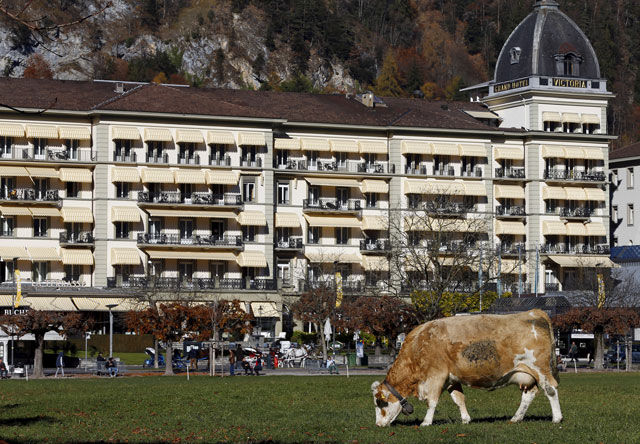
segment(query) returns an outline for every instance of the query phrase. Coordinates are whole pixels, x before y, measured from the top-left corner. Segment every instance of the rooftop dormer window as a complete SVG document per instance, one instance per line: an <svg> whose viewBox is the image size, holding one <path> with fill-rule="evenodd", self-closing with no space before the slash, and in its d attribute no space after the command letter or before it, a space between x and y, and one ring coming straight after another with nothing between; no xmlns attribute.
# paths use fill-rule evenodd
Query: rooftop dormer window
<svg viewBox="0 0 640 444"><path fill-rule="evenodd" d="M511 59L510 60L511 64L515 64L519 63L521 52L521 48L519 47L512 47L510 50L510 55Z"/></svg>
<svg viewBox="0 0 640 444"><path fill-rule="evenodd" d="M558 54L553 57L556 63L556 74L560 76L575 77L580 77L580 65L584 59L575 53L570 52L565 54Z"/></svg>

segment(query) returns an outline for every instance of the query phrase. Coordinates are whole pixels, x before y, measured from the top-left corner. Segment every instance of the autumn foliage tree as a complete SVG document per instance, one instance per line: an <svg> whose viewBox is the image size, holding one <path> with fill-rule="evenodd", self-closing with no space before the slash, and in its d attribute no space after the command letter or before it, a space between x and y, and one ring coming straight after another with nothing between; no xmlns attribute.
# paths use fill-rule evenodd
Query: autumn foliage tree
<svg viewBox="0 0 640 444"><path fill-rule="evenodd" d="M53 72L48 62L44 58L41 54L36 53L27 58L26 66L23 75L24 78L39 79L53 79Z"/></svg>
<svg viewBox="0 0 640 444"><path fill-rule="evenodd" d="M291 310L296 318L301 321L313 324L317 332L322 332L325 321L329 319L335 322L335 316L336 312L335 308L336 298L335 290L328 282L327 285L319 285L311 287L300 296L300 298L291 305ZM327 349L325 341L321 340L323 359L327 360Z"/></svg>
<svg viewBox="0 0 640 444"><path fill-rule="evenodd" d="M378 95L388 97L399 97L405 95L400 85L400 78L396 60L392 50L388 50L385 56L381 70L381 71L375 81L374 92Z"/></svg>

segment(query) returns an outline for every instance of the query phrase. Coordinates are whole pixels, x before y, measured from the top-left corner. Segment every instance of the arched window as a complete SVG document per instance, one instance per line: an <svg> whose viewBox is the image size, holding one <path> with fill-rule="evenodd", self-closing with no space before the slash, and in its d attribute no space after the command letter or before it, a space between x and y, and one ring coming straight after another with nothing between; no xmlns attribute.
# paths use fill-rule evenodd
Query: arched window
<svg viewBox="0 0 640 444"><path fill-rule="evenodd" d="M565 54L558 54L553 57L556 63L556 74L560 76L573 77L580 77L580 65L584 59L577 54L572 52L569 52Z"/></svg>

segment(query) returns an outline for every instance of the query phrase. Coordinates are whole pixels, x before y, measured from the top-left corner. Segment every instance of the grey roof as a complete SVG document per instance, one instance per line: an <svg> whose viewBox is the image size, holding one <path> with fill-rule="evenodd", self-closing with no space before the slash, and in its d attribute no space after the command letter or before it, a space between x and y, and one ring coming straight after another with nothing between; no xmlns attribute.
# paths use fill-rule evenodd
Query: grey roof
<svg viewBox="0 0 640 444"><path fill-rule="evenodd" d="M534 11L521 22L512 33L503 46L496 65L494 78L497 83L538 75L543 76L556 76L554 55L565 54L572 52L583 58L580 68L580 78L591 79L600 79L600 71L598 59L591 44L583 32L571 19L558 9L557 2L550 0L541 0L535 3ZM520 48L520 59L518 63L511 63L511 57L510 50L515 47Z"/></svg>

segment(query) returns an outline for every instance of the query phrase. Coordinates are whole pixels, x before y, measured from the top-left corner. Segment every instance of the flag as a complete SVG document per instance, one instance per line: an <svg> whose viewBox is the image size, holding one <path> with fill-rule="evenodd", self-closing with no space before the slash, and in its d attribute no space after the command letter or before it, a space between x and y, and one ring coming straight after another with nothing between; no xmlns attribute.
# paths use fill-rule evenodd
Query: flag
<svg viewBox="0 0 640 444"><path fill-rule="evenodd" d="M604 279L602 274L597 274L598 290L598 308L602 308L604 305L606 300L605 287Z"/></svg>
<svg viewBox="0 0 640 444"><path fill-rule="evenodd" d="M340 273L339 271L335 273L336 293L336 306L338 309L341 305L341 303L343 298L342 281L341 271Z"/></svg>
<svg viewBox="0 0 640 444"><path fill-rule="evenodd" d="M22 298L21 287L21 282L20 271L15 269L16 290L17 288L16 293L15 308L18 308L20 304Z"/></svg>

